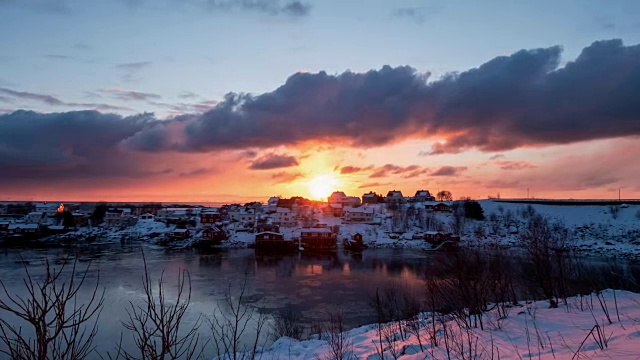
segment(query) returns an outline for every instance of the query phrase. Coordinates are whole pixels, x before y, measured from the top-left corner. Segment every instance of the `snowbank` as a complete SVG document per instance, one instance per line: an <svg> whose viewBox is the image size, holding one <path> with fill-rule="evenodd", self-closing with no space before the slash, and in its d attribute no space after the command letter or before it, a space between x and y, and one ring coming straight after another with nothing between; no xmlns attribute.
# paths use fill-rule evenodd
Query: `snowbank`
<svg viewBox="0 0 640 360"><path fill-rule="evenodd" d="M521 359L525 358L556 359L586 358L593 359L638 359L640 352L640 294L618 291L607 290L601 293L602 307L595 294L587 296L570 298L566 306L550 310L547 302L541 301L514 306L505 318L499 319L494 311L485 315L484 330L472 327L468 329L462 323L446 316L436 315L436 337L439 346L433 346L432 338L433 330L430 315L424 313L419 342L416 333L407 332L404 339L400 336L397 324L383 324L382 347L377 325L368 325L346 332L342 346L344 359L378 359L382 348L385 358L414 359L432 358L437 359ZM262 359L326 359L335 358L336 341L331 341L331 336L327 335L310 340L300 341L289 338L281 338L268 349L257 355ZM609 313L611 325L603 308ZM616 301L619 320L616 313ZM334 335L332 339L341 339Z"/></svg>

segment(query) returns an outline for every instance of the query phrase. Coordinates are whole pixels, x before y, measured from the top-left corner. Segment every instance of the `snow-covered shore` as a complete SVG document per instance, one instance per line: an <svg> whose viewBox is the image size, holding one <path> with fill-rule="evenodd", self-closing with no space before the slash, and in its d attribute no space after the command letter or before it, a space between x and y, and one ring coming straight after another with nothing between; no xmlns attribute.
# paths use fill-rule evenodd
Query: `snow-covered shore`
<svg viewBox="0 0 640 360"><path fill-rule="evenodd" d="M552 309L546 301L524 302L511 308L507 316L500 319L495 311L486 313L484 330L474 327L466 328L463 323L449 316L435 315L436 324L435 337L439 346L434 346L431 314L422 314L420 332L409 331L401 337L397 324L383 324L381 335L377 324L363 326L346 332L342 338L329 334L312 336L310 340L300 341L285 337L279 339L269 348L256 355L262 359L335 359L336 339L341 339L341 359L379 359L381 351L389 359L510 359L536 358L543 359L637 359L640 355L640 294L622 291L605 290L598 301L596 294L580 297L569 298L567 305Z"/></svg>
<svg viewBox="0 0 640 360"><path fill-rule="evenodd" d="M640 205L624 205L617 207L617 213L613 215L611 206L593 205L555 205L514 203L489 200L479 200L486 219L482 221L466 219L460 230L462 246L475 247L499 247L519 248L519 234L524 230L531 210L553 221L558 221L566 226L572 235L572 248L586 255L626 257L631 258L640 255ZM407 223L402 232L395 231L391 215L384 204L373 205L382 222L376 225L342 222L340 218L329 216L321 216L320 222L329 226L339 225L338 239L344 239L355 233L362 233L364 242L371 248L411 248L420 249L429 247L420 236L428 229L440 229L444 232L450 231L453 216L449 213L431 213L427 215L429 224L425 227L425 220L417 217ZM139 220L135 225L124 228L84 227L72 233L55 236L60 239L73 238L98 242L118 242L124 239L155 242L174 230L175 226L152 220ZM243 232L228 228L229 239L223 242L221 246L227 248L244 248L255 241L255 234L251 232ZM281 227L281 231L288 240L299 236L299 228L289 228ZM420 207L419 203L412 206Z"/></svg>

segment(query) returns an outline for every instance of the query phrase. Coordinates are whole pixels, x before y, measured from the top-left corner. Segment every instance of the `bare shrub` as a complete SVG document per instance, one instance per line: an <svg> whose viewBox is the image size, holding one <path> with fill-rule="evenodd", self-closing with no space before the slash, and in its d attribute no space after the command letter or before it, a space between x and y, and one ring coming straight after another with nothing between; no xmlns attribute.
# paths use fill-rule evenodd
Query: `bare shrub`
<svg viewBox="0 0 640 360"><path fill-rule="evenodd" d="M182 326L184 317L190 304L191 296L191 286L189 273L185 270L180 271L177 282L177 292L175 301L169 301L167 297L163 271L157 283L157 293L150 279L145 258L143 253L144 270L143 285L145 296L142 305L137 305L132 302L127 310L128 320L123 323L124 328L132 334L138 354L124 350L120 345L117 352L127 359L175 359L179 358L186 359L194 359L202 355L203 347L198 348L199 338L197 332L202 322L199 316L193 326L183 331Z"/></svg>
<svg viewBox="0 0 640 360"><path fill-rule="evenodd" d="M37 360L85 359L94 352L93 342L97 332L97 323L104 301L104 291L98 292L98 280L86 303L78 303L78 297L87 277L89 266L82 272L77 272L75 259L69 274L66 272L64 263L57 269L46 260L43 265L45 272L43 279L34 279L25 263L24 269L26 277L23 281L26 289L26 297L10 293L1 279L2 295L0 299L0 310L6 312L0 319L1 338L7 349L1 352L14 359ZM32 336L23 333L24 325ZM18 319L18 322L4 315L9 315Z"/></svg>
<svg viewBox="0 0 640 360"><path fill-rule="evenodd" d="M348 338L344 322L344 317L342 311L338 310L329 314L329 321L327 335L327 340L330 350L330 355L326 360L349 360L354 358L352 341Z"/></svg>
<svg viewBox="0 0 640 360"><path fill-rule="evenodd" d="M612 219L616 219L619 217L620 209L621 211L621 206L619 205L610 205L608 208L608 210L612 217Z"/></svg>
<svg viewBox="0 0 640 360"><path fill-rule="evenodd" d="M572 234L561 222L552 222L537 213L529 218L526 229L520 233L520 241L528 256L528 263L525 270L534 286L549 302L551 307L557 307L560 299L566 300L569 293L568 288L568 278L571 263L569 253Z"/></svg>
<svg viewBox="0 0 640 360"><path fill-rule="evenodd" d="M274 316L274 322L271 327L271 331L272 339L275 340L283 336L301 340L305 329L302 323L299 312L295 310L291 304L287 304L284 310Z"/></svg>
<svg viewBox="0 0 640 360"><path fill-rule="evenodd" d="M265 326L267 319L262 313L251 307L246 304L247 277L246 276L235 295L231 283L225 292L223 302L226 311L215 310L212 317L208 319L212 334L214 345L219 358L226 358L235 360L242 359L254 359L260 347L260 340L265 330ZM247 343L242 341L245 336L251 337L254 341Z"/></svg>

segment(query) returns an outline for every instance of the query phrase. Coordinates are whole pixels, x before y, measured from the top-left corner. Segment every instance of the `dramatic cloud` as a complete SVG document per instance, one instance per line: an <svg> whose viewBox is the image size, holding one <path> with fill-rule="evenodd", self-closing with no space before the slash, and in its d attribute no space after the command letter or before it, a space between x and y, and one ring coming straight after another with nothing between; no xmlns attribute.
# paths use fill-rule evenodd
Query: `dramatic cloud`
<svg viewBox="0 0 640 360"><path fill-rule="evenodd" d="M640 46L625 46L618 40L596 42L583 50L577 59L559 68L561 47L519 51L512 55L498 57L476 68L457 74L450 74L437 81L427 82L428 76L408 67L386 67L364 73L345 72L339 75L300 73L293 74L283 85L272 92L256 95L230 93L211 110L189 122L185 129L184 143L166 144L160 148L193 151L205 151L219 149L292 145L309 140L326 139L356 147L380 146L410 138L438 138L447 140L433 146L432 153L454 153L474 148L484 151L501 151L515 148L569 143L595 139L640 135L640 102L636 101L640 86Z"/></svg>
<svg viewBox="0 0 640 360"><path fill-rule="evenodd" d="M457 167L449 166L443 166L434 172L429 175L434 176L452 176L461 175L459 174L468 169L466 166Z"/></svg>
<svg viewBox="0 0 640 360"><path fill-rule="evenodd" d="M293 156L273 154L268 154L257 159L252 162L249 168L253 170L265 170L281 168L297 166L299 163L297 159Z"/></svg>
<svg viewBox="0 0 640 360"><path fill-rule="evenodd" d="M0 116L0 166L4 175L0 178L0 183L21 179L39 179L43 181L50 181L55 179L80 177L87 178L104 176L113 177L121 176L128 177L146 176L153 174L139 167L131 156L125 155L118 145L121 141L146 128L150 128L155 119L148 114L126 117L110 114L104 114L94 111L81 111L61 113L41 114L29 111L18 111Z"/></svg>

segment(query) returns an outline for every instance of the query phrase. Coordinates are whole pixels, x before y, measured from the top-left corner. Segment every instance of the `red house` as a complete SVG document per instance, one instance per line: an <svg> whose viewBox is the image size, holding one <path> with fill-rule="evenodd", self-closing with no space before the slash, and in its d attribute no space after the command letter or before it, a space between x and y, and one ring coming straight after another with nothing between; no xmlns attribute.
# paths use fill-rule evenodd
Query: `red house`
<svg viewBox="0 0 640 360"><path fill-rule="evenodd" d="M190 231L187 229L176 229L171 233L172 238L177 239L186 239L190 237Z"/></svg>
<svg viewBox="0 0 640 360"><path fill-rule="evenodd" d="M222 216L219 212L211 211L206 211L201 213L200 214L200 222L203 224L213 224L222 220Z"/></svg>
<svg viewBox="0 0 640 360"><path fill-rule="evenodd" d="M216 242L221 242L221 241L226 239L226 233L219 228L217 227L207 227L203 230L202 235L202 239L205 240Z"/></svg>

